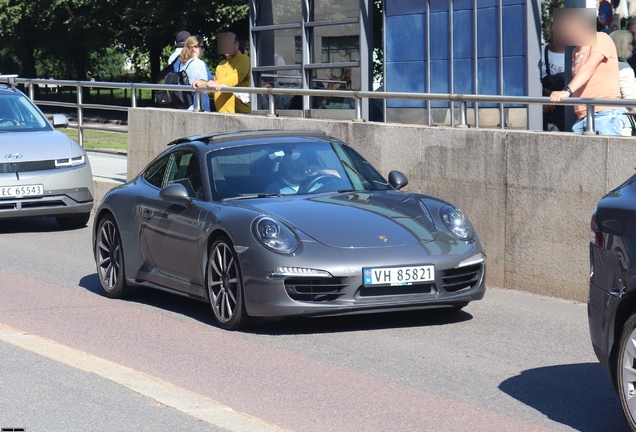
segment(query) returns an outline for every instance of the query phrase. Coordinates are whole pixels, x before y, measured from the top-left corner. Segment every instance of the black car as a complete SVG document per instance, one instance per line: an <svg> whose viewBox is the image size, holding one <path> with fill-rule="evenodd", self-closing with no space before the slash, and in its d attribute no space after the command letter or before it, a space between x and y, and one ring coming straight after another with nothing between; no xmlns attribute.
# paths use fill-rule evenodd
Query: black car
<svg viewBox="0 0 636 432"><path fill-rule="evenodd" d="M623 411L631 428L636 431L636 238L636 174L624 183L601 199L591 217L590 260L590 286L588 302L588 315L591 339L596 354L599 360L609 374L620 399Z"/></svg>

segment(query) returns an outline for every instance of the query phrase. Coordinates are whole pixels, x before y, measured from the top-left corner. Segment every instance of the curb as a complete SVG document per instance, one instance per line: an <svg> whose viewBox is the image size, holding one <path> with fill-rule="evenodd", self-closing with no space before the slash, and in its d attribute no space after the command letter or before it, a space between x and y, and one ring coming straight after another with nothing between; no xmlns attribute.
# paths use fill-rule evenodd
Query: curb
<svg viewBox="0 0 636 432"><path fill-rule="evenodd" d="M89 152L99 153L110 154L126 156L128 155L127 151L123 150L111 149L106 148L100 149L101 148L93 149L85 149L87 148L83 149L88 153Z"/></svg>

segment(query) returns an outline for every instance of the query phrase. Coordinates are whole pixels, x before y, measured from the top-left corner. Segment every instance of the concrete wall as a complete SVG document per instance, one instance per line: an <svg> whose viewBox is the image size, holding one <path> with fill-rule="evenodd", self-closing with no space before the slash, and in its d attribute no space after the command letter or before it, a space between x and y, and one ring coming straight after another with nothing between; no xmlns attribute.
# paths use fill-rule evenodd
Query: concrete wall
<svg viewBox="0 0 636 432"><path fill-rule="evenodd" d="M475 226L488 256L488 285L583 301L587 295L589 271L589 255L588 250L590 215L600 197L633 174L636 161L636 143L630 138L477 129L464 129L291 118L271 118L243 115L227 115L158 109L131 109L129 113L128 154L128 176L133 177L173 139L206 132L258 129L318 129L347 142L359 151L386 176L392 168L404 172L410 180L408 190L434 195L456 204L468 215Z"/></svg>

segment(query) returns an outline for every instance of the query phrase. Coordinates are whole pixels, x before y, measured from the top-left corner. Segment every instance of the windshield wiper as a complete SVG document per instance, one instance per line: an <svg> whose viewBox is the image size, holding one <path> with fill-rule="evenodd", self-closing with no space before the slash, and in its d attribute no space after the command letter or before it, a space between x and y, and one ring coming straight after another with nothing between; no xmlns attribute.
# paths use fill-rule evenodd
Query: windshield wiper
<svg viewBox="0 0 636 432"><path fill-rule="evenodd" d="M230 197L221 199L224 201L227 201L243 199L263 198L274 197L281 197L285 195L278 193L262 193L258 194L253 194Z"/></svg>

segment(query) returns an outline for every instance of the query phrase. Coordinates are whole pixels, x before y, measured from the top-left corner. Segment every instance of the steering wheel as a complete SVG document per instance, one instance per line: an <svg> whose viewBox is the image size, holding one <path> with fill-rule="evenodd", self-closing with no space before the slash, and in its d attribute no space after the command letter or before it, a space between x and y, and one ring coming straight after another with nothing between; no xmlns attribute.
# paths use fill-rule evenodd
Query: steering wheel
<svg viewBox="0 0 636 432"><path fill-rule="evenodd" d="M330 174L319 174L315 176L308 179L310 180L300 186L298 192L299 194L304 193L308 193L318 182L323 181L323 186L329 183L336 182L342 180L338 176Z"/></svg>
<svg viewBox="0 0 636 432"><path fill-rule="evenodd" d="M0 118L0 123L10 122L15 126L20 126L20 123L14 119L6 118Z"/></svg>

